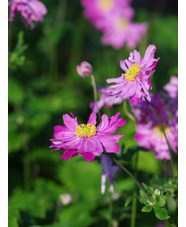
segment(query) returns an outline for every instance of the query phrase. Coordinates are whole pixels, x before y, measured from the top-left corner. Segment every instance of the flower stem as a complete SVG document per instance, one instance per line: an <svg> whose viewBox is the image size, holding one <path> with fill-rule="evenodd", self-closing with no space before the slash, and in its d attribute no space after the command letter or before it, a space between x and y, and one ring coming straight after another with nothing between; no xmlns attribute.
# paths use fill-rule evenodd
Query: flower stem
<svg viewBox="0 0 186 227"><path fill-rule="evenodd" d="M136 214L137 204L137 200L136 196L137 196L136 188L135 186L135 190L133 194L134 197L132 201L132 205L131 218L131 222L130 226L133 227L135 227L136 223ZM135 176L137 179L137 169L138 157L138 153L136 153L135 162L135 168L134 166L135 170Z"/></svg>
<svg viewBox="0 0 186 227"><path fill-rule="evenodd" d="M165 138L166 142L167 143L170 156L170 160L172 169L172 172L173 176L176 176L174 169L174 165L172 155L172 149L167 138L163 125L159 117L148 100L147 100L145 96L145 101L146 101L149 107L158 121L159 123Z"/></svg>
<svg viewBox="0 0 186 227"><path fill-rule="evenodd" d="M112 194L113 193L109 192L109 227L112 227L112 215L113 209L112 198Z"/></svg>
<svg viewBox="0 0 186 227"><path fill-rule="evenodd" d="M94 75L91 75L91 79L92 83L94 96L94 100L96 107L96 108L98 112L99 119L101 122L101 115L98 107L97 100L97 95L96 84L95 80Z"/></svg>
<svg viewBox="0 0 186 227"><path fill-rule="evenodd" d="M128 111L127 106L127 100L124 100L123 103L123 107L124 111L128 118L132 120L132 121L136 121L134 116Z"/></svg>
<svg viewBox="0 0 186 227"><path fill-rule="evenodd" d="M151 200L151 199L149 195L145 189L137 180L125 167L121 164L113 157L109 154L105 152L102 153L104 154L114 161L117 165L129 175L134 181L141 190L145 193L149 200L150 202Z"/></svg>

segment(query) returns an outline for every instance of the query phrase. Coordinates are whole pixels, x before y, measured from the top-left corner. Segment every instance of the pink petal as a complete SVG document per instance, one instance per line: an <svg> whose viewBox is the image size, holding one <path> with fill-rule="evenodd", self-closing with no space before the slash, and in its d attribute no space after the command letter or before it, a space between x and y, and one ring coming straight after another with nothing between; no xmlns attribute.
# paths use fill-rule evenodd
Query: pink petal
<svg viewBox="0 0 186 227"><path fill-rule="evenodd" d="M96 119L97 117L95 112L92 112L89 117L89 119L87 123L88 124L96 125Z"/></svg>
<svg viewBox="0 0 186 227"><path fill-rule="evenodd" d="M78 155L78 152L75 150L67 150L69 151L65 151L59 158L63 158L63 159L67 160L73 157Z"/></svg>
<svg viewBox="0 0 186 227"><path fill-rule="evenodd" d="M95 158L96 157L92 154L88 153L83 153L82 156L84 158L89 162L92 162Z"/></svg>

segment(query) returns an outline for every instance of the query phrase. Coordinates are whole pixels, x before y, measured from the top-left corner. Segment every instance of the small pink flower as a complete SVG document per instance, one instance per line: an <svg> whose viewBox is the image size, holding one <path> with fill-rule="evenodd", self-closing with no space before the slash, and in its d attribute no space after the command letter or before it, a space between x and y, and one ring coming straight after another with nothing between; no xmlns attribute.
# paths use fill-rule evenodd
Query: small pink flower
<svg viewBox="0 0 186 227"><path fill-rule="evenodd" d="M118 105L122 103L124 101L119 97L109 96L108 94L110 91L108 86L103 87L99 86L97 86L97 91L98 89L101 93L101 96L99 101L97 103L97 107L95 103L96 102L90 103L90 107L92 110L92 111L97 113L103 106L111 108L109 107L112 107L114 105ZM98 110L97 108L98 106Z"/></svg>
<svg viewBox="0 0 186 227"><path fill-rule="evenodd" d="M120 61L120 67L126 72L120 77L111 79L107 79L107 83L116 83L116 85L114 85L110 86L110 91L111 89L110 95L114 95L114 96L122 98L123 100L129 98L133 104L139 104L141 100L142 100L145 96L149 102L150 100L150 96L148 90L152 88L152 86L150 82L150 76L155 72L154 68L155 68L157 63L159 60L159 58L155 59L154 56L155 50L156 52L156 47L153 45L149 45L145 53L144 58L141 57L139 52L136 50L130 53L130 55L128 59Z"/></svg>
<svg viewBox="0 0 186 227"><path fill-rule="evenodd" d="M47 9L43 3L37 0L12 0L9 2L10 10L10 15L9 20L12 21L13 21L14 17L16 12L20 12L21 17L25 25L31 25L31 28L34 28L34 24L33 21L38 21L42 22L43 20L43 16L47 13Z"/></svg>
<svg viewBox="0 0 186 227"><path fill-rule="evenodd" d="M107 177L110 185L109 190L109 192L114 193L114 186L113 188L114 177L118 170L119 172L120 168L117 166L112 166L112 162L110 158L103 154L102 153L101 158L102 171L101 182L101 193L104 194L105 192L106 183L106 179Z"/></svg>
<svg viewBox="0 0 186 227"><path fill-rule="evenodd" d="M87 77L91 75L92 75L92 67L88 62L84 61L82 62L81 63L81 64L76 67L76 72L82 77Z"/></svg>
<svg viewBox="0 0 186 227"><path fill-rule="evenodd" d="M120 113L118 113L110 118L105 114L102 117L102 122L96 127L96 113L92 112L87 123L88 124L79 124L76 117L71 113L72 117L67 114L63 114L63 119L65 126L58 125L54 127L54 135L55 139L49 139L54 144L49 147L55 150L66 150L59 158L69 159L80 154L89 162L92 162L96 156L100 156L103 151L110 153L120 153L120 146L114 143L119 143L119 139L123 137L123 134L112 135L117 129L117 128L125 125L126 121L121 118L117 119Z"/></svg>

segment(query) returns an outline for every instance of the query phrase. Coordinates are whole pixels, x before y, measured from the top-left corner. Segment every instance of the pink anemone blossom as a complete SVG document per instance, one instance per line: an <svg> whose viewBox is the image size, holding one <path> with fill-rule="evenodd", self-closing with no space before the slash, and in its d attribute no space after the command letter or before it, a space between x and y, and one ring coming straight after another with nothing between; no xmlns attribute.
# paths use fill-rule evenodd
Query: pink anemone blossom
<svg viewBox="0 0 186 227"><path fill-rule="evenodd" d="M142 36L146 34L147 24L143 23L136 23L132 21L135 13L133 8L130 6L131 0L82 0L81 2L84 8L84 15L93 25L95 27L101 32L103 32L102 43L104 45L112 45L116 50L126 45L130 48L134 48L141 40Z"/></svg>
<svg viewBox="0 0 186 227"><path fill-rule="evenodd" d="M67 160L79 154L89 162L92 162L96 156L100 156L103 151L110 153L120 153L120 146L114 143L118 143L120 138L124 137L122 134L112 135L118 128L124 126L126 122L124 119L117 117L121 114L119 112L115 115L110 118L105 114L102 117L102 122L96 127L96 113L92 112L87 123L88 124L79 124L76 117L71 113L72 117L67 114L63 114L63 119L65 126L58 125L54 127L54 135L55 139L49 139L53 144L49 147L55 150L65 150L65 152L59 157Z"/></svg>
<svg viewBox="0 0 186 227"><path fill-rule="evenodd" d="M102 171L101 182L101 193L104 194L105 192L106 183L106 179L107 177L110 185L109 190L109 192L114 193L114 189L113 185L115 174L121 169L117 166L112 166L112 162L110 158L103 154L102 153L101 158Z"/></svg>
<svg viewBox="0 0 186 227"><path fill-rule="evenodd" d="M165 159L171 160L170 159L169 149L163 133L160 125L156 118L153 115L145 101L142 101L139 105L131 108L131 109L137 120L136 133L134 137L138 144L140 146L144 147L149 150L155 150L155 157L160 160ZM167 138L172 149L177 154L178 140L178 119L176 113L170 118L171 112L166 108L167 100L161 97L162 92L161 92L151 96L151 105L155 110L159 117L163 125Z"/></svg>
<svg viewBox="0 0 186 227"><path fill-rule="evenodd" d="M34 24L33 21L38 21L42 22L43 20L43 16L47 13L47 9L43 3L37 0L12 0L9 2L10 10L10 15L9 20L12 21L13 21L14 17L16 12L20 12L21 17L25 25L31 25L31 28L34 28Z"/></svg>
<svg viewBox="0 0 186 227"><path fill-rule="evenodd" d="M108 86L103 87L101 86L97 86L97 91L98 89L101 93L101 96L99 101L97 102L98 110L95 103L95 102L90 103L90 107L92 110L92 111L97 113L99 108L99 110L104 106L109 108L112 107L114 105L118 105L122 103L124 101L119 97L110 96L108 95L109 91L110 91Z"/></svg>
<svg viewBox="0 0 186 227"><path fill-rule="evenodd" d="M145 53L144 58L141 57L140 53L136 50L130 53L130 55L128 59L120 61L120 66L125 72L125 73L121 75L121 77L111 79L107 79L107 83L117 83L114 85L110 86L110 91L111 89L110 95L114 95L114 96L122 98L123 100L129 98L133 104L139 104L141 100L142 100L145 96L149 102L151 100L150 97L148 90L153 88L150 82L150 76L155 72L154 67L155 69L156 65L160 58L154 58L155 50L156 52L156 47L153 45L149 45Z"/></svg>

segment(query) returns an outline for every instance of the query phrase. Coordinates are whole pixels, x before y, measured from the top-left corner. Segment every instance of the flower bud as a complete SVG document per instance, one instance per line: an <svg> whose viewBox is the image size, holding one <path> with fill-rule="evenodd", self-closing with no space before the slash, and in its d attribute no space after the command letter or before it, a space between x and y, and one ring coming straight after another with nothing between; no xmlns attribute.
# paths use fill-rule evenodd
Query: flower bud
<svg viewBox="0 0 186 227"><path fill-rule="evenodd" d="M78 74L82 77L87 77L91 75L92 73L92 67L88 62L84 61L82 62L81 63L81 64L77 66L76 70Z"/></svg>
<svg viewBox="0 0 186 227"><path fill-rule="evenodd" d="M159 189L155 189L154 191L154 195L159 196L161 193Z"/></svg>
<svg viewBox="0 0 186 227"><path fill-rule="evenodd" d="M67 194L61 194L60 196L60 200L63 206L64 205L69 205L67 204L71 203L72 199L71 195Z"/></svg>

